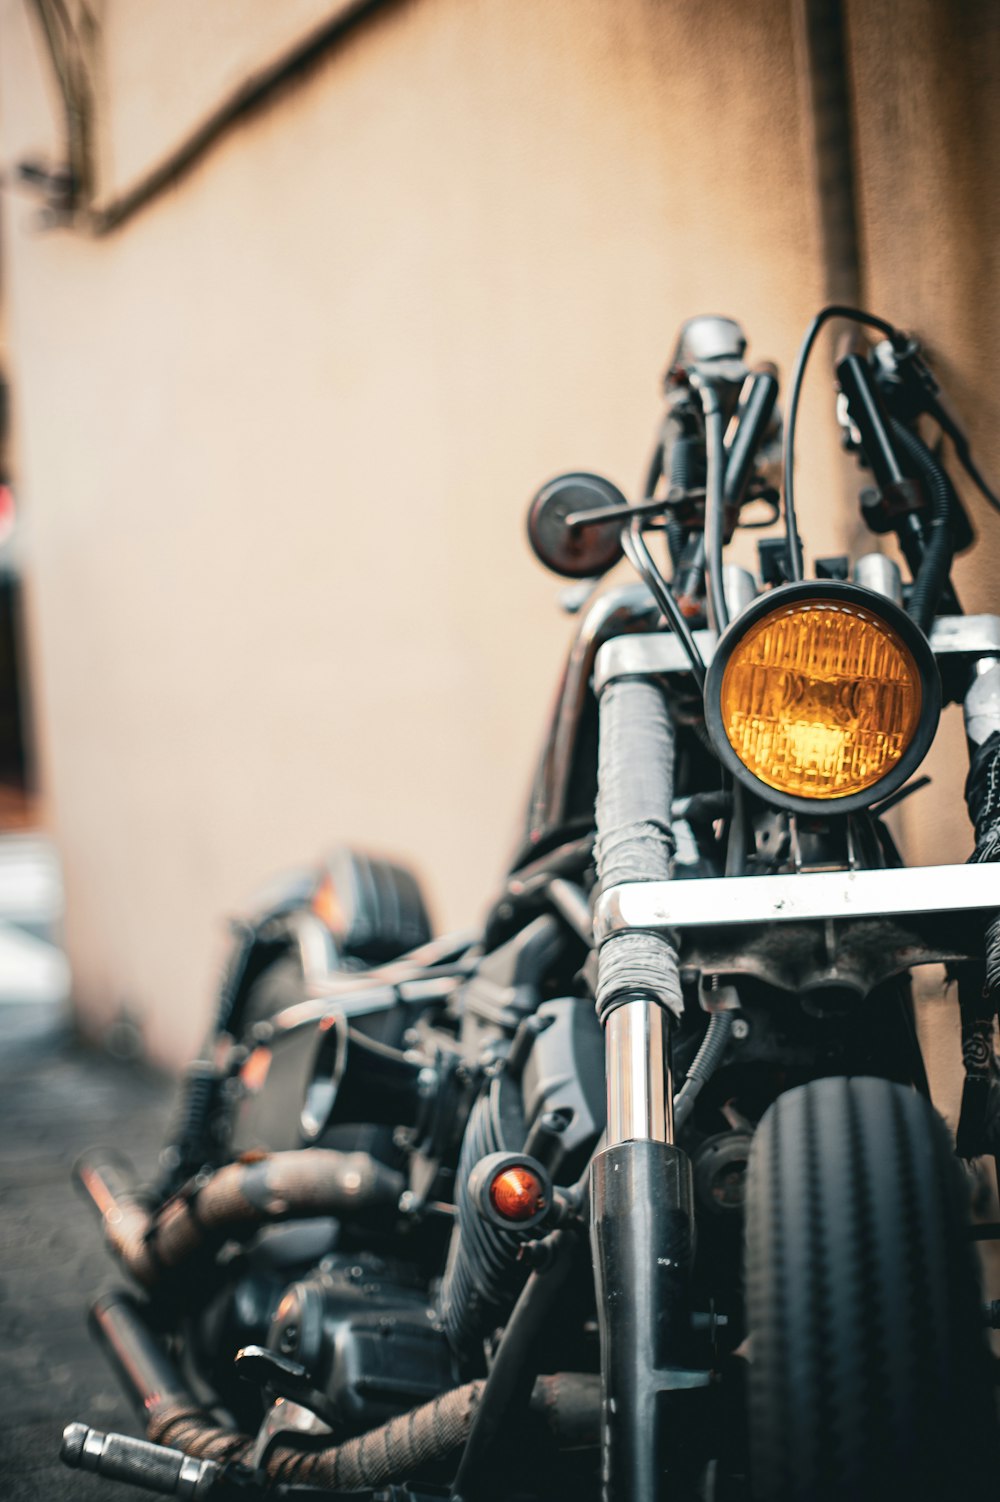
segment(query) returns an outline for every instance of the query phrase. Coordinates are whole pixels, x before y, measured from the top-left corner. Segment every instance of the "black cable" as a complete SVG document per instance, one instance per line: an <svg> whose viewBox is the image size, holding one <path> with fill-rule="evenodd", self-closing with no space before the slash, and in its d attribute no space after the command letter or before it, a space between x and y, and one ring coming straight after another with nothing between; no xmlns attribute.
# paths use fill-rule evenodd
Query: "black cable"
<svg viewBox="0 0 1000 1502"><path fill-rule="evenodd" d="M746 520L741 516L739 525L742 530L761 530L771 527L777 520L780 514L780 504L769 495L752 496L750 501L761 501L770 508L770 514L755 520Z"/></svg>
<svg viewBox="0 0 1000 1502"><path fill-rule="evenodd" d="M913 794L931 783L932 779L928 775L923 775L907 783L893 793L871 806L868 812L878 818Z"/></svg>
<svg viewBox="0 0 1000 1502"><path fill-rule="evenodd" d="M803 568L801 542L798 531L794 500L794 440L800 394L807 362L820 330L831 319L840 318L878 329L898 347L903 338L899 331L887 321L865 311L845 305L831 304L820 310L809 325L798 354L789 394L783 472L785 526L789 558L788 563L792 580L799 581L803 578Z"/></svg>
<svg viewBox="0 0 1000 1502"><path fill-rule="evenodd" d="M469 1433L451 1492L453 1498L481 1496L499 1462L498 1453L503 1438L519 1431L538 1372L544 1369L544 1350L542 1339L553 1309L573 1269L576 1243L569 1231L558 1228L541 1242L550 1260L530 1273L504 1331Z"/></svg>
<svg viewBox="0 0 1000 1502"><path fill-rule="evenodd" d="M967 474L982 496L995 511L1000 512L1000 498L990 487L972 458L968 443L964 436L954 426L949 432L957 455Z"/></svg>
<svg viewBox="0 0 1000 1502"><path fill-rule="evenodd" d="M708 566L708 584L713 628L720 635L729 622L723 579L723 556L725 521L725 477L726 463L724 422L717 392L711 381L702 379L697 372L691 372L690 380L700 399L704 415L707 464L705 522L705 548Z"/></svg>
<svg viewBox="0 0 1000 1502"><path fill-rule="evenodd" d="M667 441L666 433L668 422L664 422L652 454L648 463L642 488L642 502L648 502L654 499L656 490L660 480L665 474L664 463ZM686 536L686 530L677 523L670 521L666 527L666 537L672 570L676 570ZM671 475L667 480L671 487L675 484Z"/></svg>
<svg viewBox="0 0 1000 1502"><path fill-rule="evenodd" d="M646 584L663 614L680 640L699 688L704 689L706 668L687 621L656 565L641 534L641 518L637 517L622 530L621 541L624 553Z"/></svg>
<svg viewBox="0 0 1000 1502"><path fill-rule="evenodd" d="M747 840L749 826L746 804L746 793L740 784L734 780L732 792L732 811L729 825L725 863L725 876L734 877L745 875L746 870Z"/></svg>
<svg viewBox="0 0 1000 1502"><path fill-rule="evenodd" d="M908 604L908 613L925 634L929 632L947 581L953 554L950 520L952 505L951 485L946 473L936 462L931 452L919 437L896 419L890 419L892 436L925 486L930 507L929 537L913 585Z"/></svg>

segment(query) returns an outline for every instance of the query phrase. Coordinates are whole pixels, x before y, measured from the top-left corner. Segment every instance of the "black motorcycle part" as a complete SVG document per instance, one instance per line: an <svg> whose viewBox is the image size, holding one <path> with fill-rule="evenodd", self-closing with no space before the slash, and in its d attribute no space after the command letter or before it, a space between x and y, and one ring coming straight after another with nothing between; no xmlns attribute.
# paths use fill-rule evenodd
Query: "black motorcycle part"
<svg viewBox="0 0 1000 1502"><path fill-rule="evenodd" d="M347 971L388 963L430 942L432 932L425 901L416 876L404 866L341 845L330 852L320 870L298 873L286 879L264 906L232 922L234 941L220 986L215 1032L244 1038L255 1025L305 998L297 925L305 914L328 929L332 947L330 961L335 969Z"/></svg>
<svg viewBox="0 0 1000 1502"><path fill-rule="evenodd" d="M783 1093L765 1114L755 1134L748 1175L746 1250L747 1328L752 1356L747 1370L753 1498L763 1502L881 1502L890 1495L927 1502L933 1498L994 1496L1000 1459L992 1383L975 1262L967 1231L968 1193L944 1125L918 1093L883 1079L827 1077Z"/></svg>
<svg viewBox="0 0 1000 1502"><path fill-rule="evenodd" d="M771 421L778 394L778 380L771 371L755 371L748 379L736 433L728 450L724 484L724 503L731 512L743 504L758 455L758 451Z"/></svg>
<svg viewBox="0 0 1000 1502"><path fill-rule="evenodd" d="M918 436L902 423L894 421L892 427L893 435L912 468L917 471L929 499L930 514L926 530L926 548L918 571L914 579L908 603L908 612L924 632L929 632L946 587L954 550L951 518L959 509L950 480L929 449Z"/></svg>
<svg viewBox="0 0 1000 1502"><path fill-rule="evenodd" d="M967 1160L990 1153L1000 1161L1000 1066L994 1048L996 996L985 983L985 967L981 964L953 966L949 978L957 979L961 1021L962 1059L965 1078L956 1132L956 1152Z"/></svg>
<svg viewBox="0 0 1000 1502"><path fill-rule="evenodd" d="M431 1109L438 1079L433 1067L416 1057L373 1040L349 1025L344 1015L330 1015L318 1027L316 1046L303 1100L300 1121L302 1141L308 1144L322 1141L332 1127L352 1123L413 1126Z"/></svg>
<svg viewBox="0 0 1000 1502"><path fill-rule="evenodd" d="M858 354L848 354L836 364L837 381L846 403L850 420L860 437L863 456L879 489L894 514L909 507L924 508L925 499L917 486L905 476L890 433L891 417L886 409L873 372L867 360Z"/></svg>
<svg viewBox="0 0 1000 1502"><path fill-rule="evenodd" d="M352 1435L374 1427L454 1386L457 1380L451 1349L424 1291L408 1268L396 1268L369 1254L325 1258L323 1266L290 1286L281 1299L267 1342L271 1349L300 1363L329 1399L345 1432Z"/></svg>
<svg viewBox="0 0 1000 1502"><path fill-rule="evenodd" d="M235 1356L243 1347L264 1345L292 1272L286 1271L283 1277L275 1270L254 1265L243 1275L228 1279L217 1296L206 1303L188 1322L184 1333L188 1350L195 1369L205 1377L223 1405L240 1426L251 1426L260 1419L257 1395L239 1378L234 1365ZM257 1246L249 1261L257 1262Z"/></svg>
<svg viewBox="0 0 1000 1502"><path fill-rule="evenodd" d="M975 830L975 849L970 859L976 863L1000 861L1000 732L995 732L971 752L970 767L965 787L965 797L969 815ZM995 1011L1000 993L1000 916L988 922L985 938L986 984L990 1002Z"/></svg>
<svg viewBox="0 0 1000 1502"><path fill-rule="evenodd" d="M502 1458L497 1454L502 1436L516 1430L529 1403L539 1368L539 1343L572 1269L574 1242L566 1231L556 1231L546 1240L547 1256L544 1265L530 1274L502 1336L473 1423L453 1488L453 1496L463 1502L472 1502L491 1491L490 1482L503 1467Z"/></svg>
<svg viewBox="0 0 1000 1502"><path fill-rule="evenodd" d="M972 751L969 771L965 786L965 798L970 818L975 830L975 848L972 860L979 862L1000 861L1000 731L993 731L984 742Z"/></svg>
<svg viewBox="0 0 1000 1502"><path fill-rule="evenodd" d="M605 1124L606 1107L603 1033L589 998L566 997L542 1003L534 1018L539 1027L519 1074L525 1130L524 1151L540 1159L557 1185L572 1185L585 1169Z"/></svg>
<svg viewBox="0 0 1000 1502"><path fill-rule="evenodd" d="M374 1066L380 1087L392 1076L397 1105L419 1070L394 1050L410 1018L394 986L380 986L344 996L343 1011L350 1010L350 1039L343 1038L348 1024L335 1002L325 1017L279 1018L250 1054L238 1077L240 1095L232 1126L230 1149L235 1155L251 1150L283 1151L314 1143L329 1147L370 1150L387 1162L385 1135L370 1129L387 1119L378 1095L359 1080L367 1068L370 1088L372 1059L365 1056L369 1043L376 1052ZM348 1053L354 1058L351 1074L347 1072Z"/></svg>
<svg viewBox="0 0 1000 1502"><path fill-rule="evenodd" d="M484 956L461 992L462 1012L461 1039L463 1055L469 1057L511 1039L524 1018L533 1014L541 1001L541 986L565 943L565 936L559 921L551 915L542 915L527 925L501 946Z"/></svg>
<svg viewBox="0 0 1000 1502"><path fill-rule="evenodd" d="M477 1164L492 1153L527 1153L539 1159L557 1185L574 1184L588 1161L604 1126L604 1043L599 1024L588 999L568 997L544 1003L518 1034L510 1058L511 1069L492 1080L473 1108L464 1136L456 1180L458 1214L439 1302L446 1329L460 1361L475 1368L482 1341L509 1311L525 1280L526 1268L519 1258L525 1236L492 1223L482 1215L468 1188Z"/></svg>
<svg viewBox="0 0 1000 1502"><path fill-rule="evenodd" d="M701 1142L692 1155L695 1194L698 1207L714 1217L725 1217L740 1225L745 1205L747 1168L752 1137L748 1131L731 1130L710 1137Z"/></svg>
<svg viewBox="0 0 1000 1502"><path fill-rule="evenodd" d="M441 1316L450 1341L462 1367L475 1368L483 1339L510 1309L527 1276L527 1269L517 1261L524 1240L512 1231L503 1230L483 1218L467 1189L475 1164L491 1154L522 1151L525 1133L519 1090L508 1074L494 1079L472 1109L464 1135L456 1181L458 1211L440 1296Z"/></svg>
<svg viewBox="0 0 1000 1502"><path fill-rule="evenodd" d="M692 1370L689 1283L694 1237L693 1193L690 1164L685 1153L673 1145L647 1140L633 1140L614 1145L595 1156L591 1171L591 1223L596 1293L602 1355L603 1484L605 1497L660 1502L686 1497L692 1459L685 1444L688 1424L679 1411L707 1382L707 1374Z"/></svg>
<svg viewBox="0 0 1000 1502"><path fill-rule="evenodd" d="M370 965L384 964L429 942L433 932L418 878L406 867L341 845L327 856L320 886L327 884L334 900L321 906L340 954Z"/></svg>
<svg viewBox="0 0 1000 1502"><path fill-rule="evenodd" d="M162 1175L156 1189L160 1197L165 1197L212 1158L218 1147L211 1131L212 1120L218 1106L222 1076L215 1064L200 1060L188 1065L179 1090L175 1119L160 1157Z"/></svg>

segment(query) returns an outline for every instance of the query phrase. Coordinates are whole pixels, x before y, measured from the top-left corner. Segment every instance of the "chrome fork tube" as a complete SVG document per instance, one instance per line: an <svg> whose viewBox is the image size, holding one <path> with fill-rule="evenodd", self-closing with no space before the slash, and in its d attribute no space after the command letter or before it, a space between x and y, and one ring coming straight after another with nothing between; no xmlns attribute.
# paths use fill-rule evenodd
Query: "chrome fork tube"
<svg viewBox="0 0 1000 1502"><path fill-rule="evenodd" d="M606 1041L607 1145L593 1158L590 1179L591 1235L602 1369L602 1494L605 1502L673 1502L692 1493L683 1445L691 1414L673 1412L674 1389L684 1389L686 1410L691 1386L708 1384L708 1373L691 1371L690 1269L694 1230L692 1176L687 1155L673 1143L669 1025L685 1009L678 954L672 937L637 927L604 937L599 950L595 995ZM669 822L673 796L674 728L662 691L654 681L637 678L609 684L601 691L596 857L602 891L624 884L670 880L673 845Z"/></svg>
<svg viewBox="0 0 1000 1502"><path fill-rule="evenodd" d="M637 997L624 1002L612 1010L606 1021L607 1145L612 1146L626 1141L641 1140L670 1143L674 1140L673 1117L673 1095L670 1056L669 1022L662 1007L647 997Z"/></svg>

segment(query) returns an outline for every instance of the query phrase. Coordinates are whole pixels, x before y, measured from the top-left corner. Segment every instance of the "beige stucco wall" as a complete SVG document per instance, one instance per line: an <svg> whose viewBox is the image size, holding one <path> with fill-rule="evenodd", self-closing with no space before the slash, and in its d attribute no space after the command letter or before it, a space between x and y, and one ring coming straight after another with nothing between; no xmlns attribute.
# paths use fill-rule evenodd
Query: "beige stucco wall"
<svg viewBox="0 0 1000 1502"><path fill-rule="evenodd" d="M31 231L32 205L5 193L3 258L30 538L33 645L51 817L66 863L69 939L80 1007L93 1027L127 1006L142 1017L153 1056L177 1063L195 1043L207 1004L218 917L260 879L342 837L418 859L444 925L476 919L508 848L569 626L554 606L559 586L532 561L523 538L523 511L535 486L561 468L597 468L634 490L658 408L658 381L678 323L694 311L730 311L786 372L823 287L788 0L615 0L408 0L388 5L303 80L221 142L190 175L109 238ZM133 6L107 3L107 88L126 89L160 51L169 70L200 56L183 110L168 88L102 108L103 154L124 180L167 147L230 73L228 22L191 45L166 0L145 0L157 46L135 33ZM942 226L922 229L920 278L881 221L880 151L900 160L899 140L865 140L866 252L874 291L906 320L916 279L918 316L962 373L962 399L980 368L950 290L939 309L933 288L951 266ZM0 2L0 144L5 165L59 136L21 0ZM836 552L850 531L825 381L814 379L803 412L800 485L810 554ZM877 9L858 7L864 51L886 48ZM240 45L249 63L265 55L246 39L270 7L257 3ZM922 143L933 127L908 115L895 127ZM862 122L889 106L860 101ZM301 4L303 27L326 8Z"/></svg>
<svg viewBox="0 0 1000 1502"><path fill-rule="evenodd" d="M930 350L933 366L972 437L973 449L996 490L1000 485L1000 389L997 377L1000 335L1000 202L996 190L1000 167L1000 7L990 0L888 0L876 7L854 0L849 9L853 46L851 59L858 116L858 178L864 234L864 278L869 302L920 333ZM960 709L949 709L926 767L936 784L901 810L908 855L913 862L962 861L970 851L971 831L962 811L960 791L967 763ZM960 485L979 535L978 546L956 562L953 578L966 611L1000 611L1000 520L966 482Z"/></svg>
<svg viewBox="0 0 1000 1502"><path fill-rule="evenodd" d="M238 0L174 0L137 3L133 0L93 0L97 27L91 44L96 76L96 147L99 171L98 196L101 203L129 188L215 110L219 102L332 17L350 12L359 0Z"/></svg>

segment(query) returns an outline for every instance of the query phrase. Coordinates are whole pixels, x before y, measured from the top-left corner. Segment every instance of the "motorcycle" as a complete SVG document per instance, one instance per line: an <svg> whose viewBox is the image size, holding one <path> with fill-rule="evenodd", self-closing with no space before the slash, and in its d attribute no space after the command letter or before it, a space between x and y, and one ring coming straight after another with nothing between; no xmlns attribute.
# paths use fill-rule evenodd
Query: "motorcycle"
<svg viewBox="0 0 1000 1502"><path fill-rule="evenodd" d="M783 427L774 366L747 364L744 333L726 317L686 323L666 376L663 416L639 501L592 473L563 474L540 489L527 525L537 557L586 593L531 792L521 845L478 933L433 938L417 880L400 866L346 849L238 921L207 1049L188 1073L157 1183L142 1188L117 1154L86 1154L75 1175L132 1287L99 1298L91 1325L142 1415L144 1439L69 1424L61 1451L67 1464L178 1497L433 1499L759 1500L991 1495L998 1473L995 1376L974 1245L999 1227L970 1225L967 1164L1000 1151L1000 1077L994 1048L1000 945L1000 617L962 614L949 566L974 533L942 458L944 442L989 503L999 510L915 338L863 310L831 305L814 318L799 355ZM851 330L836 354L837 414L845 444L867 472L860 514L906 561L909 582L888 550L820 561L807 578L794 503L794 438L802 380L821 329L835 319ZM884 815L928 779L917 776L945 702L962 702L971 758L966 794L976 845L966 865L905 868ZM909 972L926 963L944 964L958 994L965 1078L956 1149L934 1109L915 1024ZM759 578L723 556L737 529L771 524L784 512L784 535L761 541ZM599 585L624 554L638 579ZM659 532L669 569L646 540Z"/></svg>

